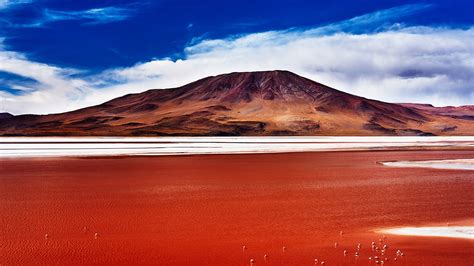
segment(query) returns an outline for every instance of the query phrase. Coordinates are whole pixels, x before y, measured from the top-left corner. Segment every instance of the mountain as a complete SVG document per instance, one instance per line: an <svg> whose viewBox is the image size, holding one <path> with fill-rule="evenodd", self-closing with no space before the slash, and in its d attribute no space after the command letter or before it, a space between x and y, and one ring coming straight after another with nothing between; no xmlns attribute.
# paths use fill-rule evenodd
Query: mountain
<svg viewBox="0 0 474 266"><path fill-rule="evenodd" d="M407 103L401 105L411 108L415 108L432 114L439 115L448 116L453 118L473 120L474 122L474 105L468 105L456 107L452 106L439 107L435 107L429 104L411 104Z"/></svg>
<svg viewBox="0 0 474 266"><path fill-rule="evenodd" d="M0 119L6 118L10 118L14 116L13 115L9 113L5 112L1 112L3 113L0 113Z"/></svg>
<svg viewBox="0 0 474 266"><path fill-rule="evenodd" d="M142 93L125 95L99 105L64 113L48 115L23 115L0 118L0 135L75 135L79 136L94 135L100 136L113 135L118 136L221 135L474 135L474 106L436 108L429 105L388 103L368 99L342 92L287 71L265 71L226 74L204 78L181 87L170 89L153 89Z"/></svg>

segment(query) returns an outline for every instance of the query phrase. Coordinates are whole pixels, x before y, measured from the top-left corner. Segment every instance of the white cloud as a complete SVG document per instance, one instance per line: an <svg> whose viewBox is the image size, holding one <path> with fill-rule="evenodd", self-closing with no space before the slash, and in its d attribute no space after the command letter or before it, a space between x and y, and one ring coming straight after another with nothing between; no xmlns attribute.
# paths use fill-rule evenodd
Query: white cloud
<svg viewBox="0 0 474 266"><path fill-rule="evenodd" d="M0 10L3 9L10 8L19 5L23 4L27 4L33 2L33 0L0 0Z"/></svg>
<svg viewBox="0 0 474 266"><path fill-rule="evenodd" d="M420 6L405 7L386 13L378 12L338 23L305 30L292 29L284 31L270 31L213 40L202 40L184 49L183 59L173 61L166 58L139 63L132 67L111 69L99 74L80 78L71 78L70 73L78 70L65 69L30 61L20 54L0 50L0 70L35 79L42 85L33 92L21 95L11 95L4 92L0 108L13 113L46 113L66 111L99 103L129 93L141 92L148 89L176 87L210 75L239 71L286 69L341 90L366 97L392 102L420 102L438 105L474 104L474 28L462 29L427 27L405 27L395 24L376 27L377 21L383 21L382 16L401 16L420 11ZM358 25L369 25L374 25L374 32L367 34L348 33L357 30Z"/></svg>
<svg viewBox="0 0 474 266"><path fill-rule="evenodd" d="M87 103L83 97L92 92L92 88L83 80L68 77L77 70L69 69L64 69L57 67L30 61L22 55L14 52L0 51L0 71L10 73L37 81L34 88L12 86L13 88L28 92L18 95L13 95L6 92L0 91L0 110L4 110L15 114L24 113L45 113L56 112L75 109L91 103Z"/></svg>
<svg viewBox="0 0 474 266"><path fill-rule="evenodd" d="M33 28L42 27L49 23L60 21L77 21L84 25L91 25L104 24L127 20L137 12L137 7L144 4L132 3L131 4L119 6L108 6L99 8L95 8L83 10L58 10L45 8L41 10L41 12L37 18L32 19L26 23L16 23L9 18L0 19L4 24L6 26L12 28ZM34 0L0 0L0 11L10 9L14 7L20 7L20 5L25 4L32 3Z"/></svg>
<svg viewBox="0 0 474 266"><path fill-rule="evenodd" d="M120 21L127 19L136 11L132 9L127 7L120 7L108 6L110 7L97 8L85 10L77 11L63 11L59 10L45 9L43 13L43 18L36 22L36 24L41 25L49 22L71 20L82 20L87 22L86 24L92 25L93 24L102 24Z"/></svg>

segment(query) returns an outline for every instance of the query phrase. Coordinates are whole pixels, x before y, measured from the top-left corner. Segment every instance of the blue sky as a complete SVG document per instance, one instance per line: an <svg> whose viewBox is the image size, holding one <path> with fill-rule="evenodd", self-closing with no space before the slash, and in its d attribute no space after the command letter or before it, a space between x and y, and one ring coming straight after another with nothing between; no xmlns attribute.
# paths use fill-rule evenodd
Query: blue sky
<svg viewBox="0 0 474 266"><path fill-rule="evenodd" d="M438 105L474 104L472 76L474 72L473 45L474 1L270 1L154 1L70 1L0 0L0 110L15 113L48 113L65 111L98 103L126 93L177 86L201 77L232 71L246 71L284 68L348 92L387 101L429 102ZM275 52L282 53L276 59Z"/></svg>

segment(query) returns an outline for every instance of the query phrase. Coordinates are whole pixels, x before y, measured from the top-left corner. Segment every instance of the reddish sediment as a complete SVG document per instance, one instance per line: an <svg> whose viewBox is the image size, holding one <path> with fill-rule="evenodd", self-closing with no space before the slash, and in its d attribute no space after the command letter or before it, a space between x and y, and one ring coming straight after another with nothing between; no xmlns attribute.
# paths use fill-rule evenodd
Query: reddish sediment
<svg viewBox="0 0 474 266"><path fill-rule="evenodd" d="M455 224L460 221L471 221L474 217L474 171L383 167L377 161L474 158L474 150L457 151L390 151L334 152L279 154L93 158L4 159L0 161L0 265L125 265L249 265L252 257L257 265L314 265L315 258L329 265L368 265L370 257L389 258L385 265L471 265L474 261L474 240L386 235L389 248L384 255L374 253L369 246L372 241L378 242L381 235L374 231L380 228L434 224ZM354 256L358 242L362 244L359 259ZM394 261L396 249L402 250L405 255ZM344 257L343 250L348 250L348 255ZM241 251L244 244L248 249ZM268 255L267 261L262 257Z"/></svg>

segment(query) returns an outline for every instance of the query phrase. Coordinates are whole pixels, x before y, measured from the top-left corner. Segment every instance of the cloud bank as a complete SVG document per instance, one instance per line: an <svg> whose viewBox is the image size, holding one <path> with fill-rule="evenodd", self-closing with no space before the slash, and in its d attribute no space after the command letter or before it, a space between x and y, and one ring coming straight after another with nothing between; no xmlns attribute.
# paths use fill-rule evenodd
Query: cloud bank
<svg viewBox="0 0 474 266"><path fill-rule="evenodd" d="M49 113L66 111L99 103L129 93L141 92L148 89L180 86L206 76L237 71L250 71L280 69L288 70L343 91L362 96L390 102L408 102L431 103L437 105L461 105L474 103L474 27L464 29L414 26L409 27L395 23L385 24L390 19L413 14L430 6L413 5L376 12L337 23L308 29L291 29L283 31L272 31L233 36L223 39L202 40L183 49L182 59L176 60L165 58L138 63L132 67L111 69L92 75L82 75L79 70L61 68L30 61L24 55L0 49L0 70L35 80L40 84L33 90L20 94L0 92L0 111L7 111L15 114L26 113ZM371 28L371 32L359 33L360 27Z"/></svg>

